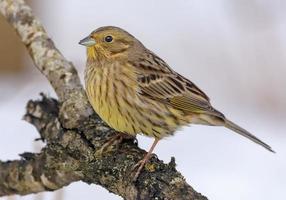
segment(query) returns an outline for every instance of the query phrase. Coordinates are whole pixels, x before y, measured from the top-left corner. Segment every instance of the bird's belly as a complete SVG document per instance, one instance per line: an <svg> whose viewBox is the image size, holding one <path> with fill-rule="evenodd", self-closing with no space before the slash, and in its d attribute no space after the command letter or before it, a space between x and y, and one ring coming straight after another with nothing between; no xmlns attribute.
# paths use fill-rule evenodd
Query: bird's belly
<svg viewBox="0 0 286 200"><path fill-rule="evenodd" d="M117 79L110 75L108 78L103 74L97 73L92 81L86 84L87 95L92 106L101 118L104 121L111 127L117 131L133 135L140 133L151 137L162 138L166 136L171 135L180 127L189 123L183 119L181 111L170 108L166 105L136 94L136 89L132 88L132 81L123 83L115 80Z"/></svg>
<svg viewBox="0 0 286 200"><path fill-rule="evenodd" d="M86 89L88 98L94 110L95 110L102 120L106 122L109 126L117 131L129 134L134 135L139 132L140 132L134 123L132 108L134 106L128 104L126 101L126 95L123 91L127 92L128 88L123 88L121 84L117 82L115 78L111 75L107 76L104 71L102 72L97 72L93 79L89 79L90 82L86 82Z"/></svg>
<svg viewBox="0 0 286 200"><path fill-rule="evenodd" d="M120 109L116 103L116 102L111 99L107 100L101 100L101 98L97 104L96 101L94 106L93 106L95 110L101 118L104 121L111 127L117 131L133 135L135 135L137 132L134 126L127 115L123 114L125 113L124 108L120 107Z"/></svg>
<svg viewBox="0 0 286 200"><path fill-rule="evenodd" d="M120 106L117 106L115 102L112 103L112 98L108 101L101 101L101 103L95 103L94 108L101 118L104 121L111 127L116 130L127 134L134 135L140 133L150 137L162 138L168 136L172 135L178 128L188 123L182 121L175 117L175 111L172 113L165 111L164 105L155 107L152 105L148 105L142 107L135 103L130 107L126 103L123 99L117 98Z"/></svg>

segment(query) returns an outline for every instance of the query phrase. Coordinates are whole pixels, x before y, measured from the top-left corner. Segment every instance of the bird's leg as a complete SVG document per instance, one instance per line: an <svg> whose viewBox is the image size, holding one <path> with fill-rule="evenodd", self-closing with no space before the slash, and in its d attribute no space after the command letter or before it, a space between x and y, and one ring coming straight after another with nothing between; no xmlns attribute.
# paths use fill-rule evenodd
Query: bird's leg
<svg viewBox="0 0 286 200"><path fill-rule="evenodd" d="M122 141L122 140L126 138L126 139L130 139L134 137L132 136L130 136L123 133L117 133L113 136L105 143L104 144L99 150L97 154L97 155L101 156L105 150L107 150L110 146L115 145L116 145L116 148L118 148L118 146Z"/></svg>
<svg viewBox="0 0 286 200"><path fill-rule="evenodd" d="M141 171L150 158L151 155L155 147L159 141L158 137L157 139L156 137L150 149L146 155L145 155L143 159L138 162L133 168L133 170L137 168L138 166L138 168L135 175L133 179L133 181L137 181L136 180L138 177Z"/></svg>
<svg viewBox="0 0 286 200"><path fill-rule="evenodd" d="M103 152L108 148L116 141L117 141L116 143L120 142L122 141L122 137L120 133L117 133L109 139L108 140L108 141L104 143L102 147L100 148L96 154L99 156L102 156Z"/></svg>

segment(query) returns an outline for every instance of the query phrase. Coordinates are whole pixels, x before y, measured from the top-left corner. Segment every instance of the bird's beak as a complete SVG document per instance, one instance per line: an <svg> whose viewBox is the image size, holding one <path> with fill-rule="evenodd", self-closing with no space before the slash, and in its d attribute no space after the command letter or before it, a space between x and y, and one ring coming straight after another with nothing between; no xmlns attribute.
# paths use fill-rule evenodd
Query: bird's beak
<svg viewBox="0 0 286 200"><path fill-rule="evenodd" d="M81 40L80 40L79 44L82 45L89 47L95 45L96 43L96 41L92 38L89 36L87 36L87 37Z"/></svg>

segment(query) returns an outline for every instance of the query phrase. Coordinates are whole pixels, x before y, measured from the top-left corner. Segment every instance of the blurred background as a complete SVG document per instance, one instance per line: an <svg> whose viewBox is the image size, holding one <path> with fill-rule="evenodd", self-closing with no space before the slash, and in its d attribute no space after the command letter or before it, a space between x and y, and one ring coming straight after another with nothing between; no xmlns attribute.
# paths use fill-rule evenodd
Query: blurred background
<svg viewBox="0 0 286 200"><path fill-rule="evenodd" d="M63 55L75 64L82 78L85 64L85 49L77 42L99 26L110 25L118 26L127 30L143 42L145 46L155 52L177 71L193 81L210 96L213 105L231 119L247 129L272 146L277 153L273 154L226 129L218 127L194 126L184 128L173 137L164 140L155 148L155 153L167 163L173 155L176 159L177 167L195 189L213 200L251 200L286 199L286 77L286 1L278 0L238 0L234 1L224 0L182 0L172 1L160 0L154 1L112 0L108 1L90 0L83 1L73 0L55 0L43 1L29 0L28 2ZM31 125L21 120L28 100L39 98L39 93L43 92L55 97L55 93L43 76L37 71L23 46L12 29L0 14L0 139L0 157L2 161L10 159L19 159L18 154L26 151L37 152L44 145L33 140L40 136ZM98 186L77 182L57 192L47 192L36 195L28 195L23 197L15 196L2 199L23 199L27 200L42 199L99 199L114 200L121 199ZM148 138L139 136L139 145L147 150L153 141Z"/></svg>

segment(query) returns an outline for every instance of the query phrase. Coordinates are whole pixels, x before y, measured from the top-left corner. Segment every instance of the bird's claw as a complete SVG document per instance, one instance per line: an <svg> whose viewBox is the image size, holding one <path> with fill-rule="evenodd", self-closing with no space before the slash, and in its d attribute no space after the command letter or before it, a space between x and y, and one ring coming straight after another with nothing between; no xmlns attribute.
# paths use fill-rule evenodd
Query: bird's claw
<svg viewBox="0 0 286 200"><path fill-rule="evenodd" d="M119 134L116 134L116 135L110 138L96 153L97 156L101 157L104 152L108 152L109 150L107 149L111 146L116 145L116 149L118 149L118 145L122 142L123 138L123 136Z"/></svg>

